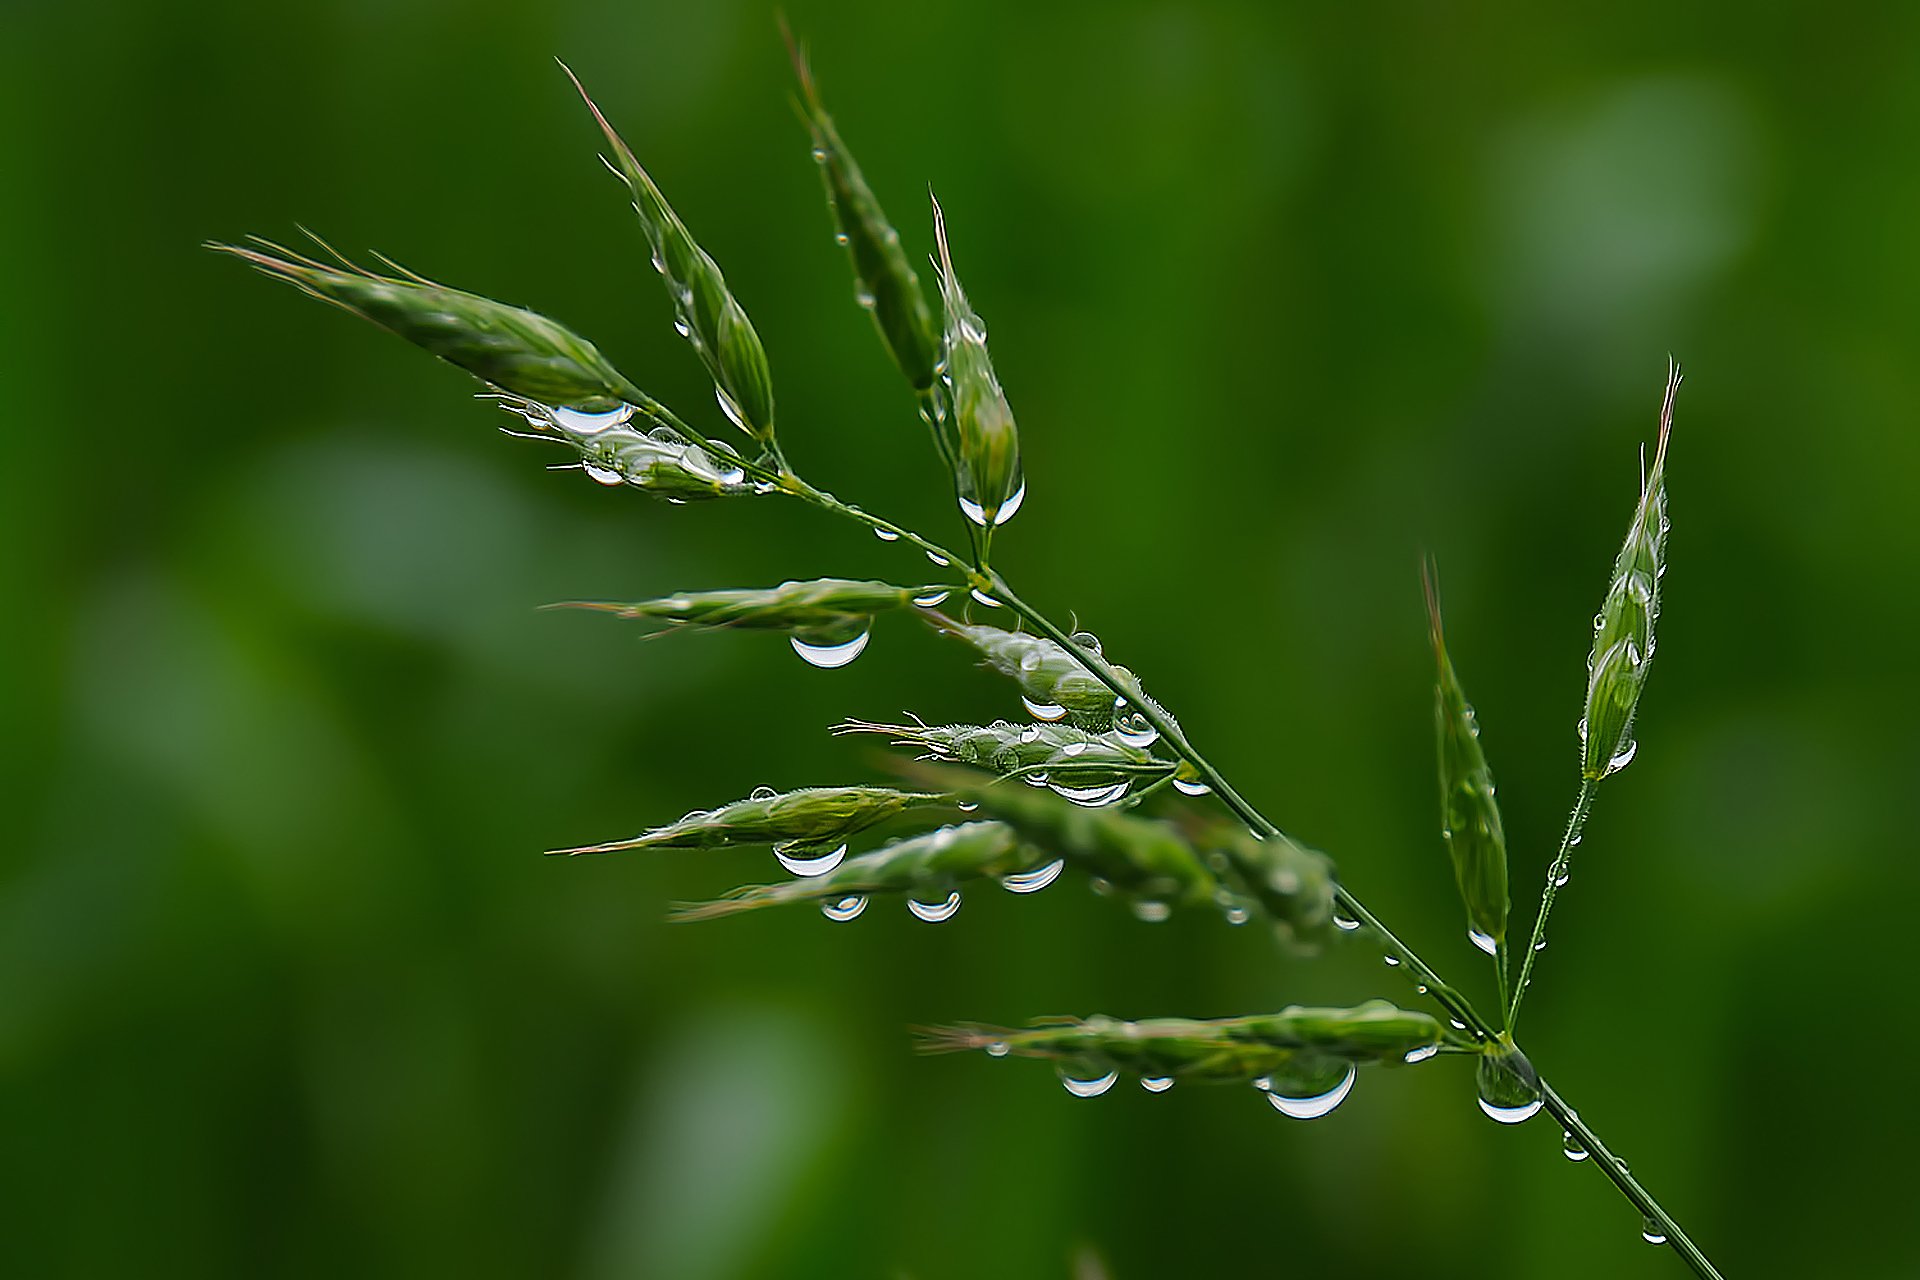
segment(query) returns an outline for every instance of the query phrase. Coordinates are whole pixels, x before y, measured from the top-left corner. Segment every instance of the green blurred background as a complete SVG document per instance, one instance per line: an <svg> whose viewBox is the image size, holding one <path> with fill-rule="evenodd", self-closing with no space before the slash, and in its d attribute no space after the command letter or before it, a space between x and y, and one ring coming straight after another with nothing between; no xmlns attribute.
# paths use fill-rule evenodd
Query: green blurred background
<svg viewBox="0 0 1920 1280"><path fill-rule="evenodd" d="M0 777L0 1263L10 1275L916 1276L1680 1276L1590 1165L1568 1165L1550 1123L1487 1124L1457 1063L1367 1077L1334 1117L1298 1125L1239 1089L1070 1099L1041 1066L911 1056L908 1024L1073 1013L1212 1015L1408 992L1357 950L1309 965L1205 918L1146 928L1077 885L1026 900L982 892L939 928L882 902L848 926L805 912L668 928L662 907L776 871L762 853L542 861L541 848L624 833L751 789L873 776L872 747L823 733L838 716L974 718L1018 712L1010 692L934 637L893 625L850 670L816 671L764 636L636 642L631 627L535 605L831 573L916 576L914 556L775 500L674 510L542 468L547 452L503 439L464 375L198 249L201 239L316 231L577 326L659 396L719 429L704 376L672 331L638 233L553 56L573 63L722 264L770 345L789 449L817 481L946 534L954 527L912 406L849 295L767 3L10 3L0 7L4 404L0 411ZM1031 499L1002 541L1003 567L1031 599L1094 628L1263 807L1339 860L1348 882L1448 971L1483 992L1437 839L1417 553L1440 556L1456 660L1480 711L1529 905L1569 799L1587 627L1630 507L1670 350L1688 366L1672 460L1673 570L1638 762L1603 792L1528 1013L1529 1049L1733 1276L1920 1275L1911 1214L1916 615L1920 9L1618 4L1596 18L1534 7L1091 3L790 3L841 127L920 258L931 181L1024 431Z"/></svg>

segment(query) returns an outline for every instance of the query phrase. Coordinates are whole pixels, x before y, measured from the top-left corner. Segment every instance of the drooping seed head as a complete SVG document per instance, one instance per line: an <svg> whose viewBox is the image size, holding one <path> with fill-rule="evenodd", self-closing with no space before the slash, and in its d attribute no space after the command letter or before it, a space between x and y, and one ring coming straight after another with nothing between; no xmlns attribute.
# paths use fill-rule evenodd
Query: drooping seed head
<svg viewBox="0 0 1920 1280"><path fill-rule="evenodd" d="M943 213L937 201L932 204L939 255L939 283L946 314L940 365L944 407L949 419L957 492L963 512L977 524L990 528L1012 517L1025 493L1017 427L988 353L985 324L971 307L953 269Z"/></svg>
<svg viewBox="0 0 1920 1280"><path fill-rule="evenodd" d="M211 243L206 247L239 258L273 278L285 280L310 295L365 318L500 389L539 404L599 413L646 401L646 397L589 342L545 316L413 276L379 276L342 259L337 265L326 265L261 240L257 248Z"/></svg>
<svg viewBox="0 0 1920 1280"><path fill-rule="evenodd" d="M850 897L861 898L883 895L910 895L916 898L937 898L968 882L1018 875L1052 863L1056 855L1021 841L1006 824L988 821L949 826L897 840L877 850L850 857L822 875L774 884L744 886L717 900L685 906L674 913L674 920L697 921L797 903L829 903Z"/></svg>
<svg viewBox="0 0 1920 1280"><path fill-rule="evenodd" d="M913 598L926 592L926 587L901 587L881 582L827 578L788 582L772 588L691 592L632 602L569 602L561 607L591 609L626 618L659 621L671 628L706 629L729 628L784 631L807 643L833 644L865 633L875 615L912 606Z"/></svg>
<svg viewBox="0 0 1920 1280"><path fill-rule="evenodd" d="M974 771L948 766L920 765L910 770L912 776L962 802L976 804L981 815L1003 821L1028 842L1053 852L1141 906L1159 914L1171 906L1205 906L1214 903L1220 884L1186 840L1172 825L1106 809L1082 807L1044 790L990 778Z"/></svg>
<svg viewBox="0 0 1920 1280"><path fill-rule="evenodd" d="M654 265L663 277L678 317L677 326L710 370L724 412L745 432L764 443L774 436L774 405L769 366L763 345L745 312L727 286L720 268L693 238L651 178L572 73L562 64L603 132L612 155L611 166L626 183L651 248Z"/></svg>
<svg viewBox="0 0 1920 1280"><path fill-rule="evenodd" d="M1448 850L1457 886L1474 932L1497 945L1504 941L1510 904L1504 830L1492 776L1481 745L1476 717L1453 668L1445 644L1435 573L1430 562L1423 566L1423 582L1436 665L1436 724L1443 840Z"/></svg>
<svg viewBox="0 0 1920 1280"><path fill-rule="evenodd" d="M602 853L634 849L706 849L747 845L782 845L803 849L832 848L857 833L909 811L949 803L944 796L871 786L803 788L788 792L759 794L709 811L692 813L675 823L652 829L630 838L601 844L551 851L558 854Z"/></svg>
<svg viewBox="0 0 1920 1280"><path fill-rule="evenodd" d="M1262 839L1238 824L1219 822L1206 825L1193 838L1194 847L1273 922L1283 941L1301 950L1316 950L1333 935L1334 867L1326 856L1277 833Z"/></svg>
<svg viewBox="0 0 1920 1280"><path fill-rule="evenodd" d="M917 392L933 387L940 350L939 326L901 241L821 102L805 55L788 34L788 45L802 94L801 112L812 136L813 155L820 168L838 237L849 253L858 301L873 317L877 330L898 367Z"/></svg>
<svg viewBox="0 0 1920 1280"><path fill-rule="evenodd" d="M681 502L758 493L747 481L738 456L694 442L663 420L669 416L651 398L598 415L554 408L517 397L502 396L503 407L526 422L535 437L565 443L575 448L588 475L600 483L628 485L669 501Z"/></svg>
<svg viewBox="0 0 1920 1280"><path fill-rule="evenodd" d="M1162 776L1175 770L1173 764L1155 759L1148 751L1128 743L1113 732L1095 733L1067 724L1017 724L1001 720L987 726L971 725L882 724L851 720L834 727L835 734L870 733L891 737L897 745L918 748L929 758L969 765L1003 775L1040 773L1057 782L1065 780L1082 786L1115 779Z"/></svg>
<svg viewBox="0 0 1920 1280"><path fill-rule="evenodd" d="M1589 660L1589 681L1582 725L1582 776L1591 783L1624 766L1633 753L1633 723L1654 650L1669 521L1664 466L1681 372L1675 363L1670 368L1660 419L1658 440L1652 465L1643 478L1640 497L1622 549L1617 556L1605 601L1598 615Z"/></svg>
<svg viewBox="0 0 1920 1280"><path fill-rule="evenodd" d="M1213 1020L1166 1018L1124 1021L1108 1017L1047 1020L1023 1029L970 1025L929 1029L921 1034L920 1049L935 1053L988 1048L1018 1056L1051 1060L1069 1077L1094 1078L1112 1071L1196 1083L1245 1083L1272 1076L1278 1080L1312 1078L1327 1064L1395 1064L1422 1059L1450 1039L1436 1020L1426 1014L1399 1009L1383 1001L1371 1001L1351 1009L1290 1007L1276 1014Z"/></svg>
<svg viewBox="0 0 1920 1280"><path fill-rule="evenodd" d="M1056 707L1081 728L1103 733L1113 725L1116 696L1070 649L1045 637L986 625L960 623L929 611L927 619L975 648L990 666L1016 681L1027 700L1036 707ZM1130 672L1117 668L1130 690L1130 698L1145 700Z"/></svg>

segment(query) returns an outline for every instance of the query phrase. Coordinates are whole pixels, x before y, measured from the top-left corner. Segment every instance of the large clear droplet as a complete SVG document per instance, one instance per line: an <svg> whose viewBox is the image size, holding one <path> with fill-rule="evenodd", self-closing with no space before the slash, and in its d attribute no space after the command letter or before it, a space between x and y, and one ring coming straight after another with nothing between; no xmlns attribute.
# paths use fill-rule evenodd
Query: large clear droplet
<svg viewBox="0 0 1920 1280"><path fill-rule="evenodd" d="M774 853L777 859L786 870L797 877L808 878L823 875L837 868L845 858L848 846L843 843L836 848L823 853L812 850L795 850L790 846L775 846Z"/></svg>
<svg viewBox="0 0 1920 1280"><path fill-rule="evenodd" d="M1211 789L1209 785L1201 781L1182 778L1177 776L1172 779L1172 786L1182 794L1192 797L1207 795Z"/></svg>
<svg viewBox="0 0 1920 1280"><path fill-rule="evenodd" d="M957 890L953 890L940 902L930 903L909 899L907 905L909 912L917 918L930 923L940 923L952 918L962 906L962 894Z"/></svg>
<svg viewBox="0 0 1920 1280"><path fill-rule="evenodd" d="M1275 1109L1292 1118L1306 1120L1323 1117L1338 1107L1351 1092L1357 1073L1353 1064L1345 1064L1330 1088L1325 1086L1325 1078L1275 1081L1267 1092L1268 1100Z"/></svg>
<svg viewBox="0 0 1920 1280"><path fill-rule="evenodd" d="M1005 876L1001 881L1002 886L1010 892L1021 894L1035 893L1053 884L1061 875L1065 866L1065 859L1059 859L1037 869Z"/></svg>
<svg viewBox="0 0 1920 1280"><path fill-rule="evenodd" d="M1487 934L1475 929L1468 929L1468 935L1469 939L1475 947L1490 956L1497 955L1498 945L1494 938Z"/></svg>
<svg viewBox="0 0 1920 1280"><path fill-rule="evenodd" d="M1148 721L1144 713L1124 699L1116 699L1113 720L1113 729L1117 737L1127 745L1138 748L1150 747L1158 738L1160 733Z"/></svg>
<svg viewBox="0 0 1920 1280"><path fill-rule="evenodd" d="M1637 740L1629 740L1610 758L1606 765L1603 776L1610 776L1631 764L1637 753Z"/></svg>
<svg viewBox="0 0 1920 1280"><path fill-rule="evenodd" d="M839 668L851 663L867 648L872 633L869 628L844 641L825 643L815 643L804 640L797 633L789 638L795 653L811 665L825 669Z"/></svg>
<svg viewBox="0 0 1920 1280"><path fill-rule="evenodd" d="M1098 1077L1087 1079L1073 1077L1062 1072L1060 1076L1063 1085L1069 1093L1076 1097L1086 1098L1098 1096L1108 1091L1116 1081L1119 1073L1116 1069Z"/></svg>
<svg viewBox="0 0 1920 1280"><path fill-rule="evenodd" d="M592 436L613 427L626 423L635 412L634 406L623 404L611 410L602 412L591 412L559 406L552 406L547 409L557 427L571 434L579 436Z"/></svg>
<svg viewBox="0 0 1920 1280"><path fill-rule="evenodd" d="M1504 1124L1519 1124L1531 1118L1540 1111L1543 1104L1539 1093L1495 1058L1482 1058L1476 1067L1476 1083L1480 1108L1491 1119Z"/></svg>
<svg viewBox="0 0 1920 1280"><path fill-rule="evenodd" d="M1023 505L1027 494L1027 486L1024 476L1014 492L1000 505L994 516L994 526L1003 525L1010 521Z"/></svg>
<svg viewBox="0 0 1920 1280"><path fill-rule="evenodd" d="M827 919L837 922L849 921L859 916L866 908L869 899L862 895L850 895L831 902L821 902L821 912Z"/></svg>
<svg viewBox="0 0 1920 1280"><path fill-rule="evenodd" d="M1589 1151L1571 1131L1566 1131L1563 1135L1563 1153L1569 1161L1576 1162L1586 1161L1590 1155Z"/></svg>
<svg viewBox="0 0 1920 1280"><path fill-rule="evenodd" d="M1040 721L1053 722L1063 719L1067 713L1064 706L1040 702L1023 695L1022 702L1029 714Z"/></svg>
<svg viewBox="0 0 1920 1280"><path fill-rule="evenodd" d="M1055 780L1050 785L1055 793L1081 806L1093 808L1102 807L1118 801L1128 793L1129 782L1123 779L1112 784L1074 787Z"/></svg>

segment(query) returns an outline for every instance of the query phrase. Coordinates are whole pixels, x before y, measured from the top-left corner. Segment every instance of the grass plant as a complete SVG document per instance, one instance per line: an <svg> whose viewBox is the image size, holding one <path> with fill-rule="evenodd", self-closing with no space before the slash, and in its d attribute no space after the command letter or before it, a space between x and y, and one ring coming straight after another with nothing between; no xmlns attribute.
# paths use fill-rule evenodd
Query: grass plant
<svg viewBox="0 0 1920 1280"><path fill-rule="evenodd" d="M1052 1020L1019 1029L964 1025L923 1031L922 1047L1046 1059L1080 1097L1104 1092L1124 1073L1156 1092L1183 1080L1254 1085L1284 1114L1310 1120L1341 1105L1359 1069L1435 1069L1470 1058L1483 1111L1511 1124L1545 1111L1565 1129L1567 1149L1601 1170L1644 1220L1647 1239L1666 1245L1700 1277L1718 1276L1700 1248L1557 1092L1513 1038L1549 916L1600 782L1633 759L1633 723L1654 650L1667 531L1665 465L1679 371L1668 375L1656 442L1592 635L1576 801L1515 979L1508 960L1507 842L1479 729L1444 640L1435 572L1425 575L1435 679L1441 827L1472 938L1493 960L1500 996L1490 1017L1372 914L1325 855L1299 844L1247 800L1128 669L1018 594L991 558L992 540L1026 498L1017 425L989 354L986 328L961 287L937 203L935 289L927 291L824 105L804 55L794 50L802 114L856 289L930 433L967 537L959 550L817 489L789 463L776 431L772 381L762 341L723 275L598 108L586 100L641 222L677 326L710 373L719 405L745 441L714 439L643 392L585 340L549 319L395 269L391 276L291 253L268 244L210 246L380 325L482 379L516 420L513 434L561 444L593 480L675 501L779 496L858 524L915 553L914 578L902 584L827 578L766 589L689 592L639 603L582 605L666 630L751 629L784 633L802 659L827 667L853 661L874 625L928 625L1015 683L1032 721L945 725L844 722L835 732L879 735L922 758L899 767L914 789L858 784L758 793L625 838L560 853L771 845L794 878L679 908L677 919L699 920L802 905L849 920L878 895L900 895L923 920L946 920L981 882L1026 894L1078 875L1149 923L1181 910L1213 913L1229 924L1263 923L1296 952L1357 945L1377 950L1433 1014L1372 1001L1350 1009L1290 1009L1223 1020Z"/></svg>

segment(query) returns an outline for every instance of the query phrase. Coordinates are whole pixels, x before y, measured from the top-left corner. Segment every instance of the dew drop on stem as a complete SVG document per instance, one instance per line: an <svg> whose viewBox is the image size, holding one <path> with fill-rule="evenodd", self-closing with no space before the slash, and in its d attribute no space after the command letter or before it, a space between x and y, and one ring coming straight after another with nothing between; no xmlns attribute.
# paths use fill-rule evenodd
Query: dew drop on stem
<svg viewBox="0 0 1920 1280"><path fill-rule="evenodd" d="M1035 719L1048 722L1055 722L1064 718L1066 714L1065 706L1041 702L1023 695L1022 701L1025 708Z"/></svg>
<svg viewBox="0 0 1920 1280"><path fill-rule="evenodd" d="M773 851L777 860L790 873L798 877L807 878L823 875L837 868L845 858L848 846L844 843L824 853L811 849L799 849L792 846L775 846Z"/></svg>
<svg viewBox="0 0 1920 1280"><path fill-rule="evenodd" d="M1587 1160L1590 1154L1586 1148L1571 1131L1566 1131L1563 1135L1563 1153L1568 1160L1574 1162L1582 1162Z"/></svg>
<svg viewBox="0 0 1920 1280"><path fill-rule="evenodd" d="M1327 1078L1294 1082L1283 1081L1273 1082L1267 1094L1269 1103L1278 1111L1294 1119L1308 1120L1323 1117L1338 1107L1350 1093L1357 1075L1355 1067L1346 1063L1338 1077L1330 1087L1324 1087Z"/></svg>
<svg viewBox="0 0 1920 1280"><path fill-rule="evenodd" d="M1098 1096L1107 1092L1118 1079L1118 1070L1113 1070L1101 1076L1090 1078L1077 1078L1062 1072L1060 1078L1064 1088L1075 1097L1085 1098Z"/></svg>
<svg viewBox="0 0 1920 1280"><path fill-rule="evenodd" d="M907 905L909 912L920 920L931 923L940 923L952 918L960 909L962 902L962 894L957 890L953 890L941 901L929 903L913 899L908 900Z"/></svg>
<svg viewBox="0 0 1920 1280"><path fill-rule="evenodd" d="M1476 948L1490 956L1496 955L1498 950L1498 943L1489 935L1476 929L1468 929L1468 938Z"/></svg>
<svg viewBox="0 0 1920 1280"><path fill-rule="evenodd" d="M1012 874L1002 878L1001 884L1007 891L1018 894L1029 894L1037 892L1054 883L1061 875L1065 866L1065 859L1059 859L1034 870Z"/></svg>
<svg viewBox="0 0 1920 1280"><path fill-rule="evenodd" d="M860 656L867 648L871 635L870 627L847 640L830 643L816 643L805 640L798 634L789 637L794 652L811 665L825 669L832 669L846 666Z"/></svg>
<svg viewBox="0 0 1920 1280"><path fill-rule="evenodd" d="M1140 1081L1141 1087L1148 1092L1157 1094L1165 1092L1174 1085L1174 1077L1166 1076L1161 1077L1142 1077Z"/></svg>
<svg viewBox="0 0 1920 1280"><path fill-rule="evenodd" d="M821 907L822 914L828 919L835 922L846 922L858 917L866 908L869 899L861 895L850 895L831 902L822 902Z"/></svg>
<svg viewBox="0 0 1920 1280"><path fill-rule="evenodd" d="M1667 1243L1667 1237L1664 1231L1655 1220L1649 1217L1644 1219L1641 1234L1643 1240L1650 1244L1657 1245L1663 1245Z"/></svg>

